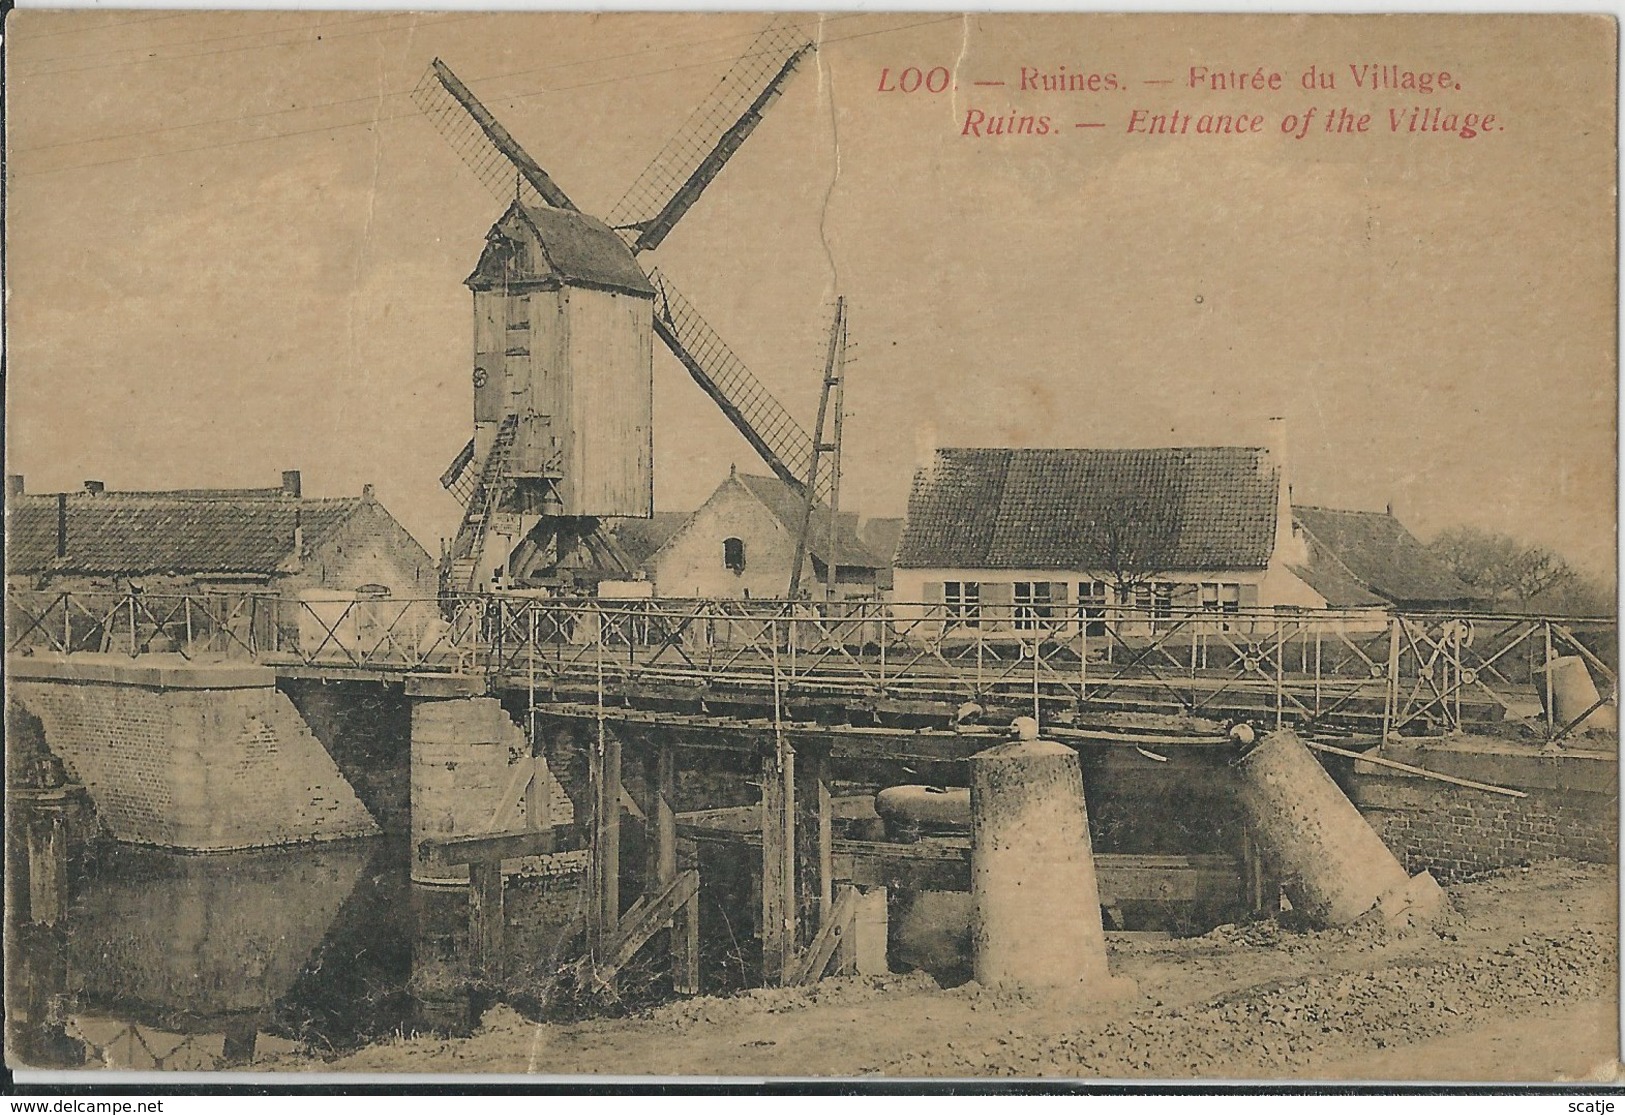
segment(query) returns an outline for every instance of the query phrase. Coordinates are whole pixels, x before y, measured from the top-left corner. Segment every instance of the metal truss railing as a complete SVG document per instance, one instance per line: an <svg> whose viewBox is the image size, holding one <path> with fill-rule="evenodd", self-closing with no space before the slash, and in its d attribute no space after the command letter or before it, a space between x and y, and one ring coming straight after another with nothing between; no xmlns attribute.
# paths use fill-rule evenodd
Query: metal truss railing
<svg viewBox="0 0 1625 1115"><path fill-rule="evenodd" d="M614 600L485 594L410 600L383 598L327 599L238 592L49 592L10 588L7 593L6 646L9 654L175 654L189 660L239 660L340 670L479 674L549 681L697 684L720 688L780 685L793 694L952 701L1029 699L1041 707L1146 706L1197 716L1236 716L1304 725L1354 724L1375 733L1448 731L1507 716L1530 721L1555 742L1571 733L1617 693L1616 623L1613 619L1288 610L1220 611L1129 607L962 606L871 601L809 602L704 599ZM1570 656L1583 662L1599 693L1578 711L1558 693L1557 665Z"/></svg>

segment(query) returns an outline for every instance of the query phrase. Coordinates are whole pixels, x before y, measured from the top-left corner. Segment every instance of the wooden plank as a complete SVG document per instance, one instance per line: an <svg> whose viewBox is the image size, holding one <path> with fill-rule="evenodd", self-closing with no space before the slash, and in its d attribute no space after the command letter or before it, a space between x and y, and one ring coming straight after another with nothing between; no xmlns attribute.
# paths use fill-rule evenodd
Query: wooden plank
<svg viewBox="0 0 1625 1115"><path fill-rule="evenodd" d="M420 842L418 853L421 862L437 866L448 866L492 862L521 857L548 854L557 850L571 831L568 825L542 831L522 830Z"/></svg>
<svg viewBox="0 0 1625 1115"><path fill-rule="evenodd" d="M760 805L748 805L679 812L675 818L679 834L685 837L704 837L709 834L735 834L760 833ZM872 795L848 795L830 797L829 814L832 821L877 819Z"/></svg>
<svg viewBox="0 0 1625 1115"><path fill-rule="evenodd" d="M535 782L535 764L531 758L522 758L511 766L508 780L490 819L485 827L492 832L509 830L522 800L528 800L529 787ZM536 827L529 824L528 810L526 828Z"/></svg>
<svg viewBox="0 0 1625 1115"><path fill-rule="evenodd" d="M695 891L675 914L672 926L672 980L674 994L692 996L701 994L700 975L700 940L699 893L697 885Z"/></svg>
<svg viewBox="0 0 1625 1115"><path fill-rule="evenodd" d="M552 828L552 811L551 774L544 747L533 741L532 776L526 787L525 794L526 828L535 831L545 831Z"/></svg>
<svg viewBox="0 0 1625 1115"><path fill-rule="evenodd" d="M773 751L764 753L761 772L762 806L760 817L761 863L761 927L763 980L769 986L781 985L788 974L793 954L795 934L794 871L795 754L789 747L782 744Z"/></svg>
<svg viewBox="0 0 1625 1115"><path fill-rule="evenodd" d="M596 897L599 906L601 933L608 939L616 934L621 912L620 899L620 815L623 790L621 777L622 757L620 739L614 732L605 732L603 758L603 774L600 787L598 826L600 841L600 855L599 890Z"/></svg>
<svg viewBox="0 0 1625 1115"><path fill-rule="evenodd" d="M677 774L674 748L667 734L661 733L645 756L645 779L648 790L646 817L650 837L649 844L650 861L648 875L654 884L663 884L675 876L677 869L677 829L675 807Z"/></svg>
<svg viewBox="0 0 1625 1115"><path fill-rule="evenodd" d="M789 982L795 985L802 985L814 982L822 978L839 945L852 929L857 909L857 892L855 887L844 886L816 935L797 965Z"/></svg>
<svg viewBox="0 0 1625 1115"><path fill-rule="evenodd" d="M679 909L698 894L699 877L696 871L682 871L657 893L639 901L631 910L617 934L605 945L602 962L595 964L592 980L597 987L611 987L619 972L636 954L656 931L673 919Z"/></svg>
<svg viewBox="0 0 1625 1115"><path fill-rule="evenodd" d="M799 929L796 946L806 943L827 919L833 902L831 800L824 774L825 762L818 752L797 753L797 811L795 835L795 904Z"/></svg>
<svg viewBox="0 0 1625 1115"><path fill-rule="evenodd" d="M469 921L471 960L475 971L492 976L498 974L501 969L504 922L504 882L499 861L493 862L474 862L470 867L469 904Z"/></svg>

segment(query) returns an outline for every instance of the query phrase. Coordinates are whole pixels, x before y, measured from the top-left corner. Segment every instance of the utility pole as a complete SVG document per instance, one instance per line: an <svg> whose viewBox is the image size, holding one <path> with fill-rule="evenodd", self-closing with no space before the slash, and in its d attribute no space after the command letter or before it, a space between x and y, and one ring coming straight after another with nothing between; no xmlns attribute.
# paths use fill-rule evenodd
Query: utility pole
<svg viewBox="0 0 1625 1115"><path fill-rule="evenodd" d="M846 359L846 325L844 313L838 309L837 324L839 335L838 353L833 363L833 384L826 376L826 390L834 388L833 441L829 447L832 452L829 546L826 574L826 601L834 601L839 559L838 542L839 503L841 472L842 434L844 411L844 367Z"/></svg>
<svg viewBox="0 0 1625 1115"><path fill-rule="evenodd" d="M831 444L824 443L824 429L832 391L840 387L840 364L844 357L845 320L844 295L836 299L835 315L831 329L816 420L812 436L812 452L805 483L803 512L787 595L792 601L798 597L802 568L805 562L813 509L815 504L820 459L824 452L838 452L840 421L840 397L837 393L837 409L835 421L836 441ZM838 455L836 470L833 478L838 485ZM831 538L833 543L834 521L832 512ZM833 570L833 559L829 566Z"/></svg>

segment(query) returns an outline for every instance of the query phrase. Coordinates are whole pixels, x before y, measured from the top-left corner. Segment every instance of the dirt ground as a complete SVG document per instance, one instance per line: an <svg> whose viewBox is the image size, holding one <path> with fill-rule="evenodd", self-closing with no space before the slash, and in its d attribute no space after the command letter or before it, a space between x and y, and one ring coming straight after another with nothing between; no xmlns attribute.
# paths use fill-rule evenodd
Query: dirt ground
<svg viewBox="0 0 1625 1115"><path fill-rule="evenodd" d="M1293 931L1273 922L1224 927L1196 939L1115 936L1110 943L1112 971L1136 980L1139 994L1116 1003L1088 1003L1057 995L1019 995L968 985L944 990L923 974L829 980L810 988L765 990L668 1004L640 1017L535 1025L503 1006L488 1012L481 1029L467 1039L410 1037L369 1047L334 1062L292 1062L275 1067L347 1071L739 1076L1038 1077L1197 1079L1619 1081L1618 896L1614 869L1555 860L1451 887L1453 914L1437 927L1397 933L1374 927L1320 932Z"/></svg>

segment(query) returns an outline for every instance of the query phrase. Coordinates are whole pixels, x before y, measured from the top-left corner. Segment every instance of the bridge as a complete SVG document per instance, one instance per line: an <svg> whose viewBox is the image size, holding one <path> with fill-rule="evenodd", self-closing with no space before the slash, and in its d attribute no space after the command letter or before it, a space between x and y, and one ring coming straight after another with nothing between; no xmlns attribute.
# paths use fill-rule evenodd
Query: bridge
<svg viewBox="0 0 1625 1115"><path fill-rule="evenodd" d="M8 590L7 657L91 653L130 657L163 652L197 663L240 662L266 666L281 676L345 680L457 679L483 691L529 689L539 704L566 703L604 690L617 703L778 696L781 701L878 715L938 714L966 702L1038 711L1042 721L1062 726L1096 712L1135 710L1377 736L1452 731L1505 719L1527 720L1548 741L1562 741L1608 700L1616 683L1616 621L1543 615L1109 608L1081 612L1032 606L978 607L865 601L615 600L484 594L431 599L310 600L247 592L140 593L36 592ZM1598 692L1579 708L1566 708L1549 662L1583 660Z"/></svg>
<svg viewBox="0 0 1625 1115"><path fill-rule="evenodd" d="M588 871L583 983L603 988L668 925L673 989L699 988L700 877L725 878L748 863L752 893L734 900L753 911L765 983L814 980L831 966L862 970L891 888L954 889L967 864L964 841L884 841L866 798L838 795L841 785L953 779L954 764L1002 739L1011 716L1036 715L1047 735L1079 750L1098 822L1118 835L1100 852L1108 892L1122 900L1255 909L1272 890L1228 792L1226 721L1293 726L1328 748L1458 731L1515 732L1554 748L1582 728L1616 691L1615 621L1541 616L1109 608L1089 611L861 601L616 600L500 593L428 599L301 599L256 592L100 593L12 589L7 595L7 667L17 698L40 714L121 838L200 850L361 834L371 819L328 754L342 751L321 724L323 703L389 692L410 745L410 826L418 879L469 885L471 943L478 964L501 955L503 862L534 855L577 855ZM647 854L629 857L620 832L630 816ZM118 692L92 717L86 684ZM1177 855L1156 844L1163 827L1183 832ZM1549 788L1560 811L1568 772Z"/></svg>

